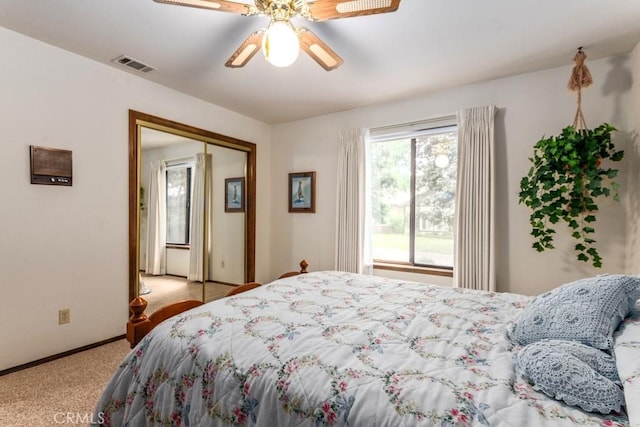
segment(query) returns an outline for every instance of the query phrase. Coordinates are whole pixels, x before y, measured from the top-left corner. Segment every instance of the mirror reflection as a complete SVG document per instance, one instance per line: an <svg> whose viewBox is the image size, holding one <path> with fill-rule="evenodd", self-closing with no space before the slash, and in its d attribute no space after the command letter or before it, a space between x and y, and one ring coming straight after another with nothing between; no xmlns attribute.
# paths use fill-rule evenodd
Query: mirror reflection
<svg viewBox="0 0 640 427"><path fill-rule="evenodd" d="M164 305L187 299L209 301L223 296L233 286L253 280L253 253L255 230L253 209L254 183L251 178L255 160L255 148L248 150L241 144L254 145L242 142L237 148L232 141L212 139L182 131L174 134L172 128L136 120L138 207L137 211L138 237L135 242L137 257L137 282L133 288L149 303L146 313L151 313Z"/></svg>

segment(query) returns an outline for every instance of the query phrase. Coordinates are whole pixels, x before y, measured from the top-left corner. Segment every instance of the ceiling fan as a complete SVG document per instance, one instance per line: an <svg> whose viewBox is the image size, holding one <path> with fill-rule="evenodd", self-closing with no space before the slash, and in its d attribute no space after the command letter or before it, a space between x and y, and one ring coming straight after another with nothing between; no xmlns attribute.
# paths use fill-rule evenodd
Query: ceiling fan
<svg viewBox="0 0 640 427"><path fill-rule="evenodd" d="M330 71L341 66L344 60L326 44L308 29L304 27L295 27L290 20L299 16L316 22L334 19L392 12L397 10L401 0L254 0L254 5L228 0L153 0L159 3L178 5L235 13L247 16L260 15L270 17L269 28L256 30L247 38L225 63L226 67L237 68L245 66L258 50L262 50L268 62L276 66L285 67L294 62L301 48L325 70Z"/></svg>

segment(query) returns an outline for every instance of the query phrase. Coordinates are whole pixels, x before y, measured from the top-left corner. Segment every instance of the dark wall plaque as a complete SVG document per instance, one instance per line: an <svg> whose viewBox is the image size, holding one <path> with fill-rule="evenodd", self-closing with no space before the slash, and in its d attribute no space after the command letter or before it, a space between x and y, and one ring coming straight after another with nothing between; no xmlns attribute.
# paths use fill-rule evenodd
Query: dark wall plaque
<svg viewBox="0 0 640 427"><path fill-rule="evenodd" d="M55 185L72 186L72 151L45 147L30 146L31 184L38 184Z"/></svg>

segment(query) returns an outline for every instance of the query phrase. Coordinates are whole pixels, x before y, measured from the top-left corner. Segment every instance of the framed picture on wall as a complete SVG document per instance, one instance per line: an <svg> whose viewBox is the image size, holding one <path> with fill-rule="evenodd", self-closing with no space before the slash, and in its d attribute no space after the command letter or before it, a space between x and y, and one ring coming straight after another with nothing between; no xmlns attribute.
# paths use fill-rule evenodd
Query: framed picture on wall
<svg viewBox="0 0 640 427"><path fill-rule="evenodd" d="M288 199L288 208L289 212L316 213L315 188L316 171L313 172L289 173L288 186L288 190L289 194Z"/></svg>
<svg viewBox="0 0 640 427"><path fill-rule="evenodd" d="M229 178L225 179L225 212L244 212L245 210L244 177L239 177L237 178Z"/></svg>

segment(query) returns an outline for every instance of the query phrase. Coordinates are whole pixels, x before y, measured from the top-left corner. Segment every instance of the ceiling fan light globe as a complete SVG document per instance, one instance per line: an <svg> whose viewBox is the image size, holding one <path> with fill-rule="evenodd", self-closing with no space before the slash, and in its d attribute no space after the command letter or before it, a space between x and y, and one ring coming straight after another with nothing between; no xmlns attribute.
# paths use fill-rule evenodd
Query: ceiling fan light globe
<svg viewBox="0 0 640 427"><path fill-rule="evenodd" d="M286 67L290 65L297 59L299 52L299 42L296 32L288 21L273 21L270 25L262 40L262 51L267 61L273 65L279 67Z"/></svg>

